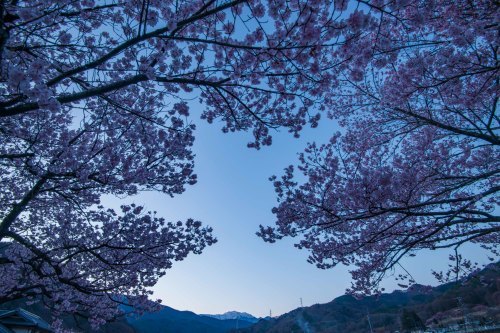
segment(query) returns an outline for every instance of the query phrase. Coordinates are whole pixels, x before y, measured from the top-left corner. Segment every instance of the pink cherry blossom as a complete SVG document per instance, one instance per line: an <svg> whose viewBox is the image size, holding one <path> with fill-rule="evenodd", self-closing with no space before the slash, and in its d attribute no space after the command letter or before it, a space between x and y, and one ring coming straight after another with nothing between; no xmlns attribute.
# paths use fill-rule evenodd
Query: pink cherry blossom
<svg viewBox="0 0 500 333"><path fill-rule="evenodd" d="M143 207L129 206L115 211L102 206L102 195L125 197L152 190L173 196L183 193L188 186L196 183L192 148L195 130L189 117L193 115L221 125L223 132L248 131L254 134L249 147L259 148L272 143L271 129L283 127L296 137L306 125L316 127L329 95L328 81L337 76L339 63L334 50L344 42L329 21L335 11L334 5L318 1L226 0L222 1L124 0L111 1L22 0L5 2L0 9L0 186L0 238L3 248L0 261L0 303L28 297L34 301L43 300L56 314L86 312L95 326L113 318L118 312L117 304L125 301L139 310L154 307L147 299L150 289L173 263L192 253L197 254L215 242L212 229L188 218L185 222L170 222ZM188 101L197 96L203 106L202 110L190 110ZM62 326L55 320L54 329L62 331Z"/></svg>
<svg viewBox="0 0 500 333"><path fill-rule="evenodd" d="M155 306L147 301L148 291L173 263L216 242L211 229L189 218L184 222L170 222L143 207L129 206L115 212L101 205L102 195L128 196L152 189L174 197L196 182L192 149L195 129L188 117L195 116L220 125L223 132L247 131L254 134L249 146L257 149L272 144L273 129L282 128L297 137L305 126L316 127L322 115L336 119L344 128L325 145L311 144L300 158L299 166L286 168L283 178L272 178L280 201L274 210L278 225L261 229L260 234L268 242L287 236L298 237L297 247L310 251L309 261L324 269L339 263L353 266L353 292L372 292L385 273L395 267L401 258L423 248L457 247L465 242L476 242L494 251L498 240L498 79L498 10L494 1L357 1L265 0L181 1L165 0L67 1L24 0L5 2L0 11L0 224L0 241L7 244L0 260L0 302L29 297L42 298L58 313L87 312L95 326L113 318L122 299L141 310ZM204 108L190 111L188 101L196 95Z"/></svg>
<svg viewBox="0 0 500 333"><path fill-rule="evenodd" d="M262 226L258 234L266 241L273 242L284 237L297 237L296 247L309 251L309 261L322 269L342 264L352 267L353 284L349 291L356 294L367 294L380 291L379 284L385 275L399 269L401 259L424 249L451 249L453 263L448 273L435 273L442 281L449 277L458 278L476 268L457 253L463 243L474 242L491 251L491 259L497 258L500 241L499 193L500 167L498 100L498 36L495 28L498 17L498 7L491 1L468 2L464 1L351 1L352 8L357 9L336 23L344 43L334 51L339 63L346 60L338 69L338 84L332 85L326 104L329 115L345 128L329 142L322 145L313 143L301 154L298 168L288 167L281 178L272 177L279 202L273 210L277 220L274 227ZM401 277L411 284L415 282L403 269Z"/></svg>

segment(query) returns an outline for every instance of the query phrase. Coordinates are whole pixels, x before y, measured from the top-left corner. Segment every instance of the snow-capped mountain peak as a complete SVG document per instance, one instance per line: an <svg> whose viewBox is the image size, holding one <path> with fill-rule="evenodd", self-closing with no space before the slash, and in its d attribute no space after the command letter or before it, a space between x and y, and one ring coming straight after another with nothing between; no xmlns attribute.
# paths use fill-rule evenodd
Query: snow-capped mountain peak
<svg viewBox="0 0 500 333"><path fill-rule="evenodd" d="M229 311L223 314L203 314L203 316L214 318L221 320L242 320L253 323L258 321L259 319L246 312Z"/></svg>

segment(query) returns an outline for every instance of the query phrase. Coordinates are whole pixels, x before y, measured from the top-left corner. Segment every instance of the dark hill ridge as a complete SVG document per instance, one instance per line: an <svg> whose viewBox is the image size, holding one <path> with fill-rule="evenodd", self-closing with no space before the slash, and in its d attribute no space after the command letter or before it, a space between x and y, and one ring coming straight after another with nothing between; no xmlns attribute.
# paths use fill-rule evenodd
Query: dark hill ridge
<svg viewBox="0 0 500 333"><path fill-rule="evenodd" d="M382 294L378 296L366 297L360 300L348 295L341 296L326 304L318 304L308 307L296 309L277 318L265 321L261 320L256 324L248 328L235 331L241 333L279 333L284 332L345 333L365 333L370 331L369 317L373 332L389 332L402 331L406 327L401 327L403 310L407 313L418 317L411 317L412 322L420 321L428 327L438 327L458 323L463 320L465 311L470 321L500 323L500 263L488 265L484 270L469 277L467 281L460 283L450 283L431 288L417 285L407 291L395 291L389 294Z"/></svg>
<svg viewBox="0 0 500 333"><path fill-rule="evenodd" d="M187 333L225 333L235 329L248 327L254 323L247 320L233 319L223 320L200 315L187 311L179 311L164 305L160 311L137 316L130 315L115 322L106 324L97 331L92 330L87 320L83 317L69 316L63 318L64 326L72 332L79 333ZM16 301L8 304L4 304L0 309L6 309L23 308L33 313L38 315L49 322L53 319L50 310L44 308L40 302L29 305L22 301Z"/></svg>
<svg viewBox="0 0 500 333"><path fill-rule="evenodd" d="M198 315L189 311L179 311L166 306L158 312L147 313L139 317L129 317L128 322L135 330L138 333L224 333L237 328L244 328L253 324L249 321L233 319L222 320L202 315Z"/></svg>

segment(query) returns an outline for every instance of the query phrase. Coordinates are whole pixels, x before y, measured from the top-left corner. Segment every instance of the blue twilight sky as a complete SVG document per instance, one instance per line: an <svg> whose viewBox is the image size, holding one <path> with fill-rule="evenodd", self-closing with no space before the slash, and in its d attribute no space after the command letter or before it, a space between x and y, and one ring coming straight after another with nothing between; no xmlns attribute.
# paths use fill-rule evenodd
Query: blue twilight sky
<svg viewBox="0 0 500 333"><path fill-rule="evenodd" d="M195 104L191 111L197 127L194 149L198 184L187 188L185 193L174 198L159 193L147 192L125 200L145 205L148 210L155 210L168 220L184 220L191 217L213 227L218 240L216 244L206 249L202 255L193 255L174 265L153 289L155 298L161 298L164 304L180 310L188 310L198 313L221 313L232 310L248 312L256 316L268 316L271 309L273 316L282 314L298 307L302 297L304 306L328 302L344 293L345 289L351 285L347 267L339 267L329 270L321 270L306 262L307 253L293 248L293 240L287 239L274 244L265 243L255 235L259 224L270 225L275 222L271 210L276 202L272 184L267 178L274 174L281 175L284 167L297 162L297 153L303 150L308 141L326 142L332 133L338 129L333 121L323 119L317 129L305 129L300 139L294 139L287 131L277 132L273 140L273 145L257 151L246 147L246 143L251 140L250 133L223 134L217 124L209 125L198 119L201 106ZM447 253L434 253L420 254L405 266L420 283L436 284L430 273L431 268L445 268L447 264ZM474 249L466 250L483 263L487 261L485 256ZM115 199L106 198L104 204L118 205ZM391 291L396 283L388 280L385 287Z"/></svg>

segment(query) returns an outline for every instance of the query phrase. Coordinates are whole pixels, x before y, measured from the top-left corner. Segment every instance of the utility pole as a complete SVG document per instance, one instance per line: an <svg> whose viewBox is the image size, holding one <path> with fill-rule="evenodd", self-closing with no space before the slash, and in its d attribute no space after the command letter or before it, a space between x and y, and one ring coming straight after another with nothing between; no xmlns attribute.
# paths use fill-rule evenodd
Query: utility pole
<svg viewBox="0 0 500 333"><path fill-rule="evenodd" d="M464 305L462 297L457 297L457 300L461 309L463 316L465 332L469 332L468 327L469 329L469 319L467 315L467 313L465 309L465 305Z"/></svg>
<svg viewBox="0 0 500 333"><path fill-rule="evenodd" d="M367 309L367 317L370 329L370 333L373 333L372 325L371 323L370 316L368 308Z"/></svg>
<svg viewBox="0 0 500 333"><path fill-rule="evenodd" d="M300 306L302 309L303 305L303 301L301 297L300 299Z"/></svg>

